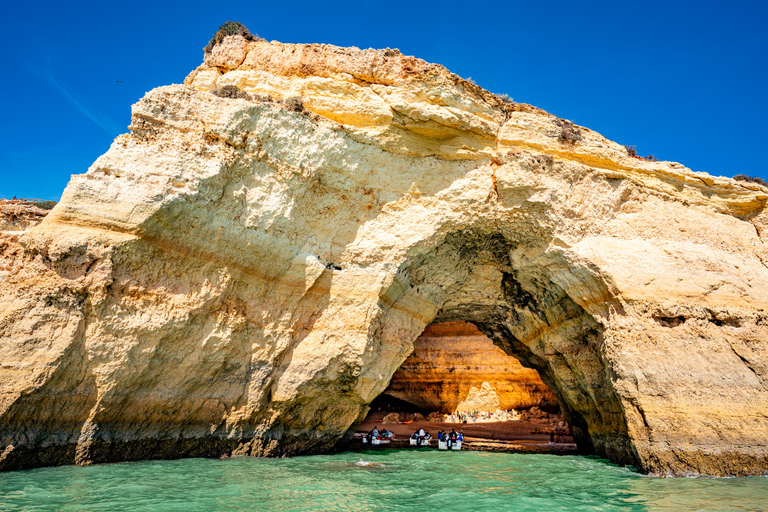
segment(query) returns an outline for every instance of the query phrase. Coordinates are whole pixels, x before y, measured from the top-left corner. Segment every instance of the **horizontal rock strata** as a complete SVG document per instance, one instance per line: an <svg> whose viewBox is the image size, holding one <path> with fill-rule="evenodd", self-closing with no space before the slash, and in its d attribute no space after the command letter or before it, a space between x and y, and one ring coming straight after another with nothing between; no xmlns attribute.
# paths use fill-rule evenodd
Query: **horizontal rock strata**
<svg viewBox="0 0 768 512"><path fill-rule="evenodd" d="M519 361L497 347L472 324L465 322L446 322L438 324L430 324L414 342L414 350L393 375L385 393L418 406L426 410L450 413L457 411L479 410L485 412L514 409L528 409L539 405L553 410L558 408L557 399L542 381L535 370L521 366Z"/></svg>
<svg viewBox="0 0 768 512"><path fill-rule="evenodd" d="M768 250L768 189L691 171L676 163L640 161L600 135L525 104L509 103L440 67L397 52L245 40L231 35L182 84L156 88L133 106L131 126L85 174L73 177L59 203L40 224L4 246L0 284L0 469L146 458L233 454L276 455L323 452L348 437L412 350L414 340L431 322L468 321L526 367L534 368L557 397L579 447L654 474L758 475L768 470ZM210 91L231 84L253 94L254 100L221 98ZM299 95L303 104L278 102Z"/></svg>

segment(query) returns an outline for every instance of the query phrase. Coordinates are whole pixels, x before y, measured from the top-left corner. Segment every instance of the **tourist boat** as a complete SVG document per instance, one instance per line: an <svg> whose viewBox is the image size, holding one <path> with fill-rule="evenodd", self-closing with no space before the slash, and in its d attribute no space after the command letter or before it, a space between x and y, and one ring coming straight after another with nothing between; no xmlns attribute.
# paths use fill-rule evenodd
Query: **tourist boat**
<svg viewBox="0 0 768 512"><path fill-rule="evenodd" d="M448 450L449 448L449 441L445 440L438 440L438 449L443 450ZM463 441L458 440L454 442L453 442L449 449L456 450L461 450L462 442Z"/></svg>
<svg viewBox="0 0 768 512"><path fill-rule="evenodd" d="M388 436L377 436L371 439L371 446L378 446L382 444L389 444L393 436ZM363 436L363 444L368 444L368 439L372 437L367 434Z"/></svg>
<svg viewBox="0 0 768 512"><path fill-rule="evenodd" d="M416 439L418 438L411 437L409 440L409 445L411 446L424 447L428 447L431 439L431 437L423 437L420 439Z"/></svg>

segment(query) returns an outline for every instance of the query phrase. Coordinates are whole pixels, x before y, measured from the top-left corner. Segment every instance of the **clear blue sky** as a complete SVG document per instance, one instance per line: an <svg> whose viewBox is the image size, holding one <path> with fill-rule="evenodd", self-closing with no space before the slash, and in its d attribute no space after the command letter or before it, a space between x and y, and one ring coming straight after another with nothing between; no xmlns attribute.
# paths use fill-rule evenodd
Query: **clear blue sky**
<svg viewBox="0 0 768 512"><path fill-rule="evenodd" d="M445 66L461 76L471 77L482 87L534 105L595 130L620 143L636 145L639 154L680 162L692 169L718 175L748 174L768 179L765 153L768 148L768 0L604 2L574 1L523 2L315 1L258 2L210 1L53 2L5 2L0 23L5 42L4 72L0 81L0 197L59 198L71 175L82 173L130 123L130 106L154 87L179 82L202 61L202 49L220 24L227 20L240 21L267 40L380 48L390 47Z"/></svg>

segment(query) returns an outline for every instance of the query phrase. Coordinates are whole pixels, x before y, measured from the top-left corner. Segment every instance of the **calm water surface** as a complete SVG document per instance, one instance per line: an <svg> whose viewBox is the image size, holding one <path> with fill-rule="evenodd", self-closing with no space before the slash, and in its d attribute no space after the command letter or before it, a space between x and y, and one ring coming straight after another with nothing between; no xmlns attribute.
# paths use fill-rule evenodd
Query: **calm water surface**
<svg viewBox="0 0 768 512"><path fill-rule="evenodd" d="M718 479L702 478L665 479L646 477L596 458L569 456L395 450L275 459L238 458L227 460L192 459L103 465L86 467L71 466L0 473L0 511L248 511L253 510L288 511L333 510L348 511L501 511L594 510L681 511L768 510L768 477Z"/></svg>

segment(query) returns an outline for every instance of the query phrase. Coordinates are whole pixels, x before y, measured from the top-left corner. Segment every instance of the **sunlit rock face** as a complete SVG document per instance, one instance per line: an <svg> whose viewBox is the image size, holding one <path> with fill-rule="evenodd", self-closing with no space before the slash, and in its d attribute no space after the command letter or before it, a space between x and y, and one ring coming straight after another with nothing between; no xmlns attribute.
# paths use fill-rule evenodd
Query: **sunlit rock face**
<svg viewBox="0 0 768 512"><path fill-rule="evenodd" d="M477 410L483 412L514 409L526 409L536 406L557 410L557 399L542 381L535 370L521 366L519 361L497 347L470 322L443 322L429 325L415 341L413 351L394 374L385 393L406 401L427 410L448 413L459 411Z"/></svg>
<svg viewBox="0 0 768 512"><path fill-rule="evenodd" d="M133 107L131 126L84 175L73 176L60 202L39 226L29 229L2 258L7 272L0 282L0 469L164 457L243 454L272 456L326 451L349 435L413 349L413 342L431 322L468 321L526 367L534 368L556 396L579 445L650 473L759 474L768 470L768 315L767 191L759 186L693 172L671 162L646 162L629 156L622 146L533 107L507 102L444 69L396 51L246 41L235 35L217 47L183 84L153 89ZM225 83L277 99L301 95L306 112L276 102L221 98L208 91Z"/></svg>

